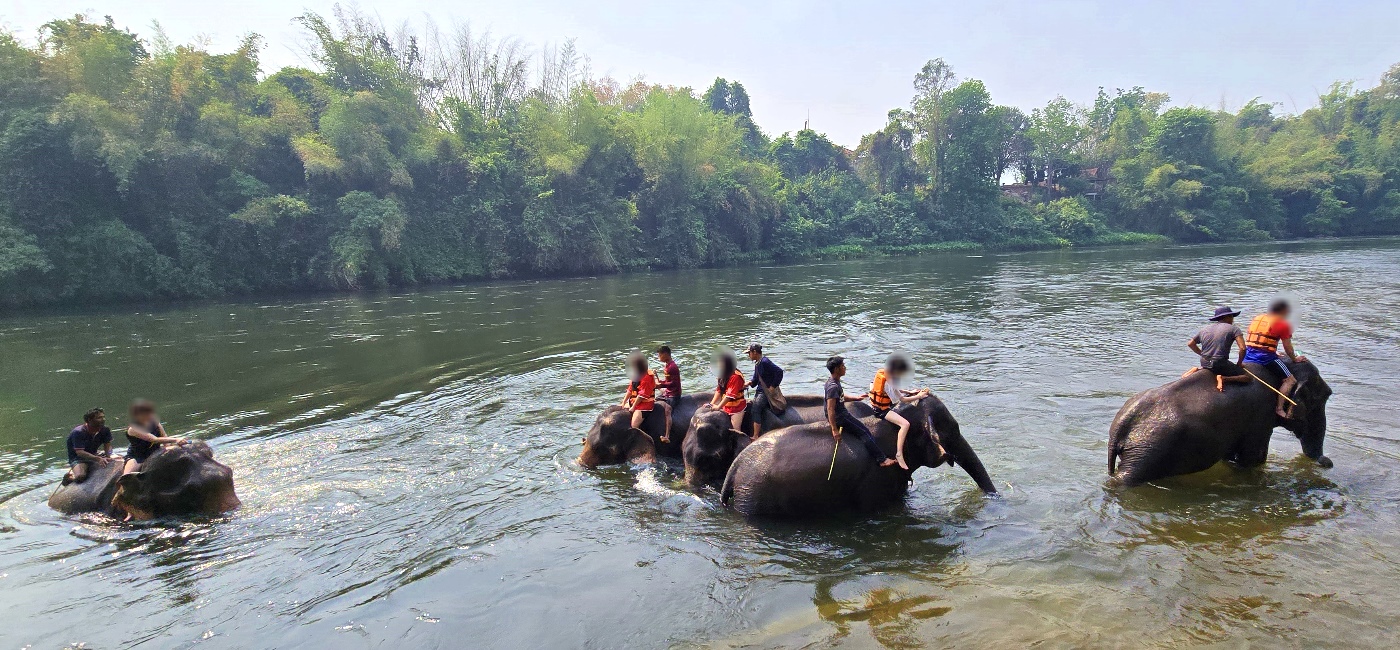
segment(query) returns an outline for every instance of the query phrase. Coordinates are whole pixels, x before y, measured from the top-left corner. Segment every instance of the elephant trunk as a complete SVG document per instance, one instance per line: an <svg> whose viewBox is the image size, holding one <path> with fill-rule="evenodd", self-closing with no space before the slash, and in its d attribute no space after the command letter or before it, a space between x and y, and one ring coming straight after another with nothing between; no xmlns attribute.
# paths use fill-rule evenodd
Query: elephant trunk
<svg viewBox="0 0 1400 650"><path fill-rule="evenodd" d="M1323 451L1326 429L1326 418L1325 407L1319 405L1313 408L1312 412L1308 414L1305 430L1298 435L1304 454L1309 458L1319 462L1324 458Z"/></svg>
<svg viewBox="0 0 1400 650"><path fill-rule="evenodd" d="M938 431L939 439L943 447L954 463L962 467L964 471L968 474L985 493L993 494L997 492L996 488L979 458L955 425L946 431Z"/></svg>

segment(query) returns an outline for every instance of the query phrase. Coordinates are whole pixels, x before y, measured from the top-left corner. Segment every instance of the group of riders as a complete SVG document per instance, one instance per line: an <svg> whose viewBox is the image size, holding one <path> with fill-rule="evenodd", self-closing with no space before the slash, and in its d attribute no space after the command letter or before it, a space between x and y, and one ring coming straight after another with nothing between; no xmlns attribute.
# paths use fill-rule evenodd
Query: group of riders
<svg viewBox="0 0 1400 650"><path fill-rule="evenodd" d="M1285 405L1296 382L1285 359L1296 364L1307 360L1294 352L1290 303L1279 298L1270 304L1267 312L1254 318L1244 333L1233 322L1242 313L1227 306L1218 307L1207 325L1188 340L1187 347L1200 357L1199 366L1188 370L1183 377L1203 369L1215 375L1217 390L1223 391L1225 383L1246 383L1259 378L1242 366L1247 362L1267 368L1280 382L1276 413L1286 419ZM908 358L895 353L876 373L868 391L857 395L846 395L841 381L847 372L844 358L835 355L825 362L829 375L824 391L827 422L838 443L844 431L854 434L880 466L899 465L907 470L902 451L911 424L894 409L900 404L915 402L930 394L928 389L912 389L901 386L912 370ZM112 437L103 408L94 408L84 414L84 423L71 430L66 439L69 471L63 482L83 482L96 467L123 461L123 474L134 472L161 445L184 445L186 439L168 436L151 401L139 399L131 403L125 435L129 445L124 459L112 456ZM751 432L742 432L755 440L763 434L764 412L780 415L788 408L781 390L784 370L765 355L759 343L748 345L747 358L754 363L751 379L746 381L732 352L718 355L716 385L709 405L729 415L733 429L741 431L747 411ZM621 404L632 412L631 427L640 429L647 414L658 407L664 411L662 443L670 442L671 411L682 395L680 370L668 345L655 350L661 373L650 371L646 355L634 354L629 360L630 381ZM875 442L869 429L845 407L847 402L868 401L876 416L898 428L895 458L889 458ZM755 399L746 399L747 388L755 388ZM1229 358L1236 345L1239 353L1234 362Z"/></svg>
<svg viewBox="0 0 1400 650"><path fill-rule="evenodd" d="M1193 367L1184 373L1183 378L1201 369L1215 374L1217 390L1224 392L1224 383L1248 383L1255 380L1264 381L1243 367L1245 363L1255 364L1267 369L1279 380L1276 414L1283 419L1288 417L1284 406L1297 383L1285 359L1292 363L1303 363L1307 359L1296 353L1292 344L1293 328L1288 319L1291 315L1291 306L1286 300L1276 299L1268 306L1268 311L1254 318L1246 332L1242 332L1233 322L1242 313L1227 306L1219 306L1210 319L1211 323L1204 327L1187 342L1187 346L1200 357L1199 367ZM1231 349L1238 345L1238 355L1236 361L1229 360Z"/></svg>
<svg viewBox="0 0 1400 650"><path fill-rule="evenodd" d="M1275 299L1268 307L1268 311L1254 318L1246 333L1233 324L1241 312L1226 306L1218 307L1206 326L1189 339L1187 347L1199 357L1199 365L1183 373L1184 377L1202 369L1216 375L1216 390L1224 391L1224 383L1244 383L1264 380L1243 367L1246 362L1266 368L1279 382L1276 412L1281 418L1288 418L1285 405L1297 383L1285 359L1296 364L1307 360L1294 352L1290 305L1285 299ZM835 355L825 362L829 375L824 391L827 421L838 444L843 432L853 433L880 466L899 465L907 470L902 451L911 424L894 409L900 404L915 402L930 394L928 389L908 389L901 385L912 371L908 358L895 353L876 372L868 392L847 396L841 382L847 371L844 359ZM751 379L745 380L732 353L720 353L716 365L716 385L709 405L729 415L733 429L755 439L762 435L765 410L781 416L787 405L781 391L784 371L764 354L760 343L749 344L746 357L754 363ZM635 352L629 359L629 381L621 405L632 412L631 427L641 429L645 416L658 407L663 410L664 427L660 442L670 443L671 411L681 396L680 370L668 345L655 350L661 373L650 370L646 356ZM874 440L869 429L845 407L848 402L868 401L878 418L898 427L896 458L889 458ZM747 412L752 433L741 430ZM756 389L752 401L745 397L747 388ZM1239 353L1235 362L1229 358L1236 345Z"/></svg>
<svg viewBox="0 0 1400 650"><path fill-rule="evenodd" d="M86 480L95 469L116 462L123 462L122 474L139 471L142 463L158 448L165 445L185 445L186 439L168 436L157 414L155 405L148 400L138 399L130 405L129 418L125 433L128 443L125 459L112 455L112 432L106 425L106 414L103 408L92 408L83 415L84 423L72 429L66 439L67 456L70 468L63 483L80 483Z"/></svg>
<svg viewBox="0 0 1400 650"><path fill-rule="evenodd" d="M899 404L915 402L929 395L929 389L912 389L901 386L913 368L905 356L894 354L876 372L868 392L847 396L841 382L847 371L843 356L833 356L825 362L829 375L824 391L826 414L832 435L838 442L845 431L854 434L880 466L898 465L908 470L903 457L904 444L910 427L909 421L894 410ZM762 436L765 412L781 416L788 406L781 389L785 371L764 354L761 344L753 343L747 348L747 358L754 363L751 379L745 381L734 354L725 352L718 354L716 384L709 406L728 414L733 429L753 439ZM651 370L645 355L634 353L628 361L630 378L621 405L632 412L631 427L640 430L647 414L660 407L664 423L661 443L670 442L671 411L681 396L680 372L669 346L662 345L655 352L662 369L660 373ZM848 411L846 402L868 401L877 418L898 427L896 458L889 458L877 444L867 426ZM756 389L752 400L745 398L748 387ZM746 414L750 422L750 432L742 430Z"/></svg>

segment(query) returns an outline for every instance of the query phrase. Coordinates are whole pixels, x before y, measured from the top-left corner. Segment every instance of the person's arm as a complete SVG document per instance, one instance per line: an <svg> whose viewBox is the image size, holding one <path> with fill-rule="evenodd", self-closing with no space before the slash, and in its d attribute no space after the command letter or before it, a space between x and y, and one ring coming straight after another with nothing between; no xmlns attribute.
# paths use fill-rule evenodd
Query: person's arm
<svg viewBox="0 0 1400 650"><path fill-rule="evenodd" d="M838 401L836 398L828 397L826 400L826 409L827 419L830 426L833 438L839 439L840 433L837 422L836 412Z"/></svg>
<svg viewBox="0 0 1400 650"><path fill-rule="evenodd" d="M863 393L854 396L850 395L846 395L844 398L846 402L856 402L861 401L866 399L868 395L867 393Z"/></svg>
<svg viewBox="0 0 1400 650"><path fill-rule="evenodd" d="M83 460L96 463L100 465L105 465L108 461L108 459L86 451L85 449L75 447L74 452L76 456Z"/></svg>
<svg viewBox="0 0 1400 650"><path fill-rule="evenodd" d="M1235 340L1238 350L1236 365L1243 365L1246 352L1246 343L1243 335L1237 335Z"/></svg>
<svg viewBox="0 0 1400 650"><path fill-rule="evenodd" d="M1282 346L1289 360L1294 363L1300 363L1307 360L1305 357L1296 356L1291 337L1282 339Z"/></svg>
<svg viewBox="0 0 1400 650"><path fill-rule="evenodd" d="M723 395L723 390L721 387L717 387L710 403L712 407L717 407L721 404Z"/></svg>
<svg viewBox="0 0 1400 650"><path fill-rule="evenodd" d="M1202 355L1202 350L1199 345L1198 337L1194 336L1187 341L1187 347L1194 353L1198 356Z"/></svg>
<svg viewBox="0 0 1400 650"><path fill-rule="evenodd" d="M180 438L170 437L149 432L144 431L134 426L128 426L127 435L144 441L156 444L182 444L186 441ZM152 430L164 434L163 427L158 424Z"/></svg>

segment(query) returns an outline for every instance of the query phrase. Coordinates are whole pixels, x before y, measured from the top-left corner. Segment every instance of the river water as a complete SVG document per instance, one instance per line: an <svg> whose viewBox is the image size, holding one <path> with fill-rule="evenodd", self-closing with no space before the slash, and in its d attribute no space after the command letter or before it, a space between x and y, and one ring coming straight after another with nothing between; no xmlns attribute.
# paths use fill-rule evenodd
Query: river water
<svg viewBox="0 0 1400 650"><path fill-rule="evenodd" d="M1395 314L1400 311L1400 239L915 258L476 285L409 293L0 316L0 647L479 647L483 648L824 647L1144 647L1218 643L1225 647L1392 647L1400 620L1400 424L1400 361ZM919 377L947 402L1002 492L985 498L960 470L921 470L904 506L872 517L796 524L748 522L719 506L714 494L691 494L667 468L580 469L571 464L593 415L620 396L625 351L666 342L676 348L688 390L706 386L711 351L760 339L787 372L787 393L819 392L827 355L846 354L856 388L893 349L912 353ZM1337 467L1325 471L1302 460L1294 437L1279 429L1266 467L1250 472L1223 467L1122 493L1105 489L1107 427L1130 394L1172 379L1195 361L1183 344L1218 302L1256 313L1280 288L1297 300L1298 348L1316 361L1333 387L1327 450ZM171 433L206 439L235 471L243 509L215 519L136 526L53 513L44 503L63 466L62 437L88 407L102 405L119 425L126 402L139 395L157 400Z"/></svg>

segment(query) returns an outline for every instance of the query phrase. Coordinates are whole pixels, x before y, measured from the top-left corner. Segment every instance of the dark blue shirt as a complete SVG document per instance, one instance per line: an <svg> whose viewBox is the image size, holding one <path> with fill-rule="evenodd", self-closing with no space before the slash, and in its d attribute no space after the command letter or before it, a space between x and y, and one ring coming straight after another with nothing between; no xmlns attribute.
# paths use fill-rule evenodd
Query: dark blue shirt
<svg viewBox="0 0 1400 650"><path fill-rule="evenodd" d="M752 378L749 384L750 387L758 387L762 386L771 387L780 386L784 375L782 369L765 356L759 359L755 364Z"/></svg>
<svg viewBox="0 0 1400 650"><path fill-rule="evenodd" d="M112 443L112 434L109 428L104 427L94 434L90 432L86 425L80 425L69 432L66 442L68 460L70 464L84 460L75 453L80 450L96 455L102 445Z"/></svg>
<svg viewBox="0 0 1400 650"><path fill-rule="evenodd" d="M825 399L830 400L835 398L836 402L835 416L839 418L849 414L845 406L844 391L843 387L839 379L831 376L825 384L824 391Z"/></svg>

